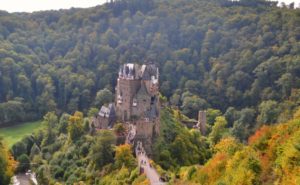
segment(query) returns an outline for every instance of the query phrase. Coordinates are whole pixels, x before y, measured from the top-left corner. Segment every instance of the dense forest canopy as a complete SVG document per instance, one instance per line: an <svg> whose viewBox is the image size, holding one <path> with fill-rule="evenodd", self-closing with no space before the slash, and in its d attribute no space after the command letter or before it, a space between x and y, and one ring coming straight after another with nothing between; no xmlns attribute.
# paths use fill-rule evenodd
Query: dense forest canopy
<svg viewBox="0 0 300 185"><path fill-rule="evenodd" d="M143 63L151 60L160 66L161 93L169 99L171 104L180 108L184 114L196 118L198 109L215 108L227 114L229 125L239 130L254 126L253 122L268 123L290 119L294 109L300 102L300 11L287 6L279 8L275 4L260 0L232 2L225 0L208 1L204 0L187 1L179 0L170 1L164 0L121 0L92 8L37 12L30 14L0 12L0 125L41 118L45 113L52 111L74 113L77 109L87 113L90 107L99 107L106 99L98 95L100 90L113 92L116 81L116 76L120 64L127 62Z"/></svg>
<svg viewBox="0 0 300 185"><path fill-rule="evenodd" d="M209 120L215 118L214 125L207 136L202 136L198 129L189 129L179 122L183 115L177 110L166 107L161 110L161 125L160 134L156 139L154 144L151 165L156 168L161 177L165 177L171 185L194 184L208 185L221 184L228 185L235 184L256 185L265 184L286 184L297 185L300 179L300 163L300 108L294 115L292 119L287 122L275 125L260 127L248 140L248 144L243 144L230 134L225 117L216 112L208 116ZM120 145L122 138L127 131L123 124L116 124L112 130L103 130L97 131L88 127L88 118L84 118L82 112L76 112L72 115L64 114L59 118L53 111L45 115L43 121L44 129L24 138L13 146L11 150L12 154L19 162L15 172L25 172L28 168L34 171L40 184L58 185L63 184L96 184L103 185L120 184L133 185L150 184L144 173L140 173L138 163L133 154L131 144ZM14 162L7 159L8 163L2 163L0 155L0 165L7 165L7 171L11 174ZM3 177L0 170L0 183Z"/></svg>
<svg viewBox="0 0 300 185"><path fill-rule="evenodd" d="M112 130L98 130L89 122L102 105L113 101L117 75L120 65L127 62L136 63L154 62L160 67L160 101L162 105L160 113L160 134L153 139L151 163L161 176L172 184L299 184L300 128L300 100L300 9L295 9L293 4L277 7L275 2L260 0L242 0L238 1L218 0L117 0L94 8L38 12L32 13L14 13L0 12L0 126L8 125L24 121L43 118L42 129L14 144L9 151L0 137L0 183L7 184L14 172L22 173L30 169L36 173L39 183L44 184L109 184L150 184L145 175L140 175L138 163L133 154L131 145L123 144L127 133L125 124L117 123ZM207 117L207 133L203 136L198 129L189 129L181 123L185 121L195 122L189 118L196 118L200 109L205 109ZM276 125L269 125L278 122L284 123Z"/></svg>

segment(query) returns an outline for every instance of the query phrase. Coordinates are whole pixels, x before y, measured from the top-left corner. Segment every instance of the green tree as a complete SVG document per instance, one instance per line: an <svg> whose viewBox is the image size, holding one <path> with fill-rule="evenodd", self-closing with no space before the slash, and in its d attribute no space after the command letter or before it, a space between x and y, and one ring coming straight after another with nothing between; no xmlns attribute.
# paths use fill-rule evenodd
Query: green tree
<svg viewBox="0 0 300 185"><path fill-rule="evenodd" d="M27 153L27 149L26 145L23 141L19 141L21 142L18 142L12 146L11 150L14 157L16 158L23 154L26 154Z"/></svg>
<svg viewBox="0 0 300 185"><path fill-rule="evenodd" d="M30 159L33 159L35 155L39 155L40 153L41 152L39 147L35 144L34 144L31 149L30 153L30 157L29 155Z"/></svg>
<svg viewBox="0 0 300 185"><path fill-rule="evenodd" d="M114 125L113 129L116 134L120 136L124 136L126 133L126 127L125 129L124 124L120 123L118 123Z"/></svg>
<svg viewBox="0 0 300 185"><path fill-rule="evenodd" d="M24 154L20 155L17 159L18 163L17 171L20 172L25 172L29 169L31 165L30 164L30 160L28 156L29 155Z"/></svg>
<svg viewBox="0 0 300 185"><path fill-rule="evenodd" d="M183 99L182 107L181 105L182 111L185 115L187 115L191 117L197 118L198 112L200 110L204 110L208 107L208 103L203 99L195 95L191 96L185 97Z"/></svg>
<svg viewBox="0 0 300 185"><path fill-rule="evenodd" d="M80 138L84 133L83 122L83 115L82 113L77 111L77 112L74 113L74 115L69 117L68 131L69 137L72 140L70 141L76 142L76 140Z"/></svg>
<svg viewBox="0 0 300 185"><path fill-rule="evenodd" d="M180 103L180 95L176 94L173 94L170 99L171 104L175 106L178 106Z"/></svg>
<svg viewBox="0 0 300 185"><path fill-rule="evenodd" d="M266 101L263 101L259 106L259 114L257 118L258 123L264 124L268 124L275 123L277 120L278 115L280 111L279 106L278 108L278 103L275 101L270 100Z"/></svg>
<svg viewBox="0 0 300 185"><path fill-rule="evenodd" d="M116 139L114 135L111 131L106 130L102 130L104 131L101 131L97 134L95 142L92 147L91 153L90 154L92 158L98 169L101 168L106 165L113 162L114 160L114 155L113 157L114 151L114 146Z"/></svg>
<svg viewBox="0 0 300 185"><path fill-rule="evenodd" d="M56 133L55 128L57 126L58 122L58 118L54 112L48 112L44 117L43 124L47 126L46 127L44 137L42 142L42 146L44 146L50 144L54 142Z"/></svg>
<svg viewBox="0 0 300 185"><path fill-rule="evenodd" d="M282 94L284 98L288 97L290 95L291 89L293 82L293 78L292 74L288 73L286 73L282 75L276 82L277 85L281 88Z"/></svg>
<svg viewBox="0 0 300 185"><path fill-rule="evenodd" d="M68 125L68 123L70 116L69 114L62 114L59 120L59 124L58 129L59 133L67 133Z"/></svg>
<svg viewBox="0 0 300 185"><path fill-rule="evenodd" d="M243 141L247 140L251 133L251 128L252 130L255 125L256 112L254 109L250 108L245 108L238 112L237 118L233 125L232 130L231 130L233 135Z"/></svg>
<svg viewBox="0 0 300 185"><path fill-rule="evenodd" d="M89 119L85 118L84 121L84 130L86 133L89 132L90 128L90 123Z"/></svg>
<svg viewBox="0 0 300 185"><path fill-rule="evenodd" d="M103 34L102 39L105 45L106 44L110 46L110 47L115 48L117 46L118 46L119 39L117 34L115 33L114 32L112 29L109 29Z"/></svg>
<svg viewBox="0 0 300 185"><path fill-rule="evenodd" d="M103 89L97 92L97 94L95 100L95 105L98 107L100 107L105 104L109 103L113 101L113 95L111 91L105 88L106 89Z"/></svg>
<svg viewBox="0 0 300 185"><path fill-rule="evenodd" d="M93 107L89 109L88 113L88 117L91 117L89 118L94 117L98 114L99 110L99 109Z"/></svg>
<svg viewBox="0 0 300 185"><path fill-rule="evenodd" d="M208 137L211 143L214 145L219 142L222 138L228 135L228 128L226 128L227 124L226 118L222 116L218 116L217 118L216 116L215 122L212 128L212 130Z"/></svg>
<svg viewBox="0 0 300 185"><path fill-rule="evenodd" d="M44 184L49 184L50 178L50 170L48 165L42 165L38 167L36 174L37 178L39 183Z"/></svg>
<svg viewBox="0 0 300 185"><path fill-rule="evenodd" d="M55 111L57 104L56 104L54 96L55 88L53 85L53 82L50 76L44 75L46 76L39 76L39 77L36 81L36 82L41 93L37 98L38 109L41 116L42 115L51 111Z"/></svg>
<svg viewBox="0 0 300 185"><path fill-rule="evenodd" d="M14 100L10 100L6 102L2 103L0 103L0 111L1 111L0 115L1 121L0 119L0 124L8 123L19 122L25 119L26 116L24 106L23 99L21 98L15 98Z"/></svg>
<svg viewBox="0 0 300 185"><path fill-rule="evenodd" d="M136 161L133 155L132 154L132 150L130 145L126 144L125 145L121 145L117 147L116 148L116 152L114 160L115 160L115 165L116 163L117 168L121 168L123 165L129 169L134 169L134 168L136 165Z"/></svg>
<svg viewBox="0 0 300 185"><path fill-rule="evenodd" d="M212 125L215 123L217 117L222 115L222 112L221 111L217 109L213 109L209 108L208 110L207 108L207 124Z"/></svg>

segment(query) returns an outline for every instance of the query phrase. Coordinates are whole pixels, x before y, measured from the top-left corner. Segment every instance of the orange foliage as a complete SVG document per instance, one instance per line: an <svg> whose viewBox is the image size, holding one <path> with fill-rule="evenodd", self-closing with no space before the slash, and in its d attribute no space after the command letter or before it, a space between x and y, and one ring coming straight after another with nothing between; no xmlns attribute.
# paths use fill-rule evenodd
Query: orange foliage
<svg viewBox="0 0 300 185"><path fill-rule="evenodd" d="M13 156L12 156L10 152L8 156L8 162L9 160L8 164L8 168L9 172L13 173L15 170L17 166L17 161L15 161Z"/></svg>
<svg viewBox="0 0 300 185"><path fill-rule="evenodd" d="M270 174L272 170L271 162L270 159L266 153L261 153L259 156L259 161L260 159L262 173L261 174L261 178L262 182L266 183L267 182L270 180Z"/></svg>
<svg viewBox="0 0 300 185"><path fill-rule="evenodd" d="M223 175L226 168L226 166L228 159L229 158L227 154L223 153L218 153L211 159L210 159L208 163L200 170L200 174L202 175L206 175L207 177L206 182L208 183L206 184L211 184L214 182Z"/></svg>
<svg viewBox="0 0 300 185"><path fill-rule="evenodd" d="M219 143L214 146L213 150L215 154L204 166L197 169L196 176L193 177L192 182L203 184L216 184L219 182L224 182L224 184L252 184L250 183L267 184L296 185L300 184L300 167L299 163L300 159L300 109L295 115L293 119L286 123L269 126L263 126L254 133L248 140L249 146L245 146L238 142L233 138L228 138L222 139ZM191 184L189 180L187 184Z"/></svg>
<svg viewBox="0 0 300 185"><path fill-rule="evenodd" d="M248 143L251 145L255 143L261 139L262 137L266 137L266 135L269 135L271 131L271 128L268 126L265 125L263 126L255 132L255 134L251 136L248 140Z"/></svg>

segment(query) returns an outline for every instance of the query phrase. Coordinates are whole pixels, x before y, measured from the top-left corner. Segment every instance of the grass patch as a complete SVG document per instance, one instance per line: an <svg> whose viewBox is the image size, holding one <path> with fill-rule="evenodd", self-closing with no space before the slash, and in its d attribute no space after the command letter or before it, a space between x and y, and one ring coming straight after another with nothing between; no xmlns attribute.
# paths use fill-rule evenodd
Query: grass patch
<svg viewBox="0 0 300 185"><path fill-rule="evenodd" d="M10 127L0 128L0 136L3 137L4 141L8 147L10 147L17 142L21 140L24 136L29 135L42 127L42 121L37 121L33 122L29 122L13 126Z"/></svg>

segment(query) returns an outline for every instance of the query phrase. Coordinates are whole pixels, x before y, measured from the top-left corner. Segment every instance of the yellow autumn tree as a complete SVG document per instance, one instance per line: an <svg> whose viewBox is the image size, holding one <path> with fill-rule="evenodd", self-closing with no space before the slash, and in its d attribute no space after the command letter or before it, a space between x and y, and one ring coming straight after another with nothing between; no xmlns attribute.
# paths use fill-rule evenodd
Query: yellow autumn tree
<svg viewBox="0 0 300 185"><path fill-rule="evenodd" d="M133 169L136 165L136 161L133 155L132 154L132 150L131 145L127 144L125 144L123 145L117 146L116 149L115 159L115 163L118 168L122 167L123 165L129 169Z"/></svg>
<svg viewBox="0 0 300 185"><path fill-rule="evenodd" d="M10 178L13 176L15 168L16 168L16 163L11 155L8 151L2 140L2 138L0 138L0 184L3 185L8 185L10 182Z"/></svg>
<svg viewBox="0 0 300 185"><path fill-rule="evenodd" d="M224 175L224 179L223 177L219 182L223 182L225 184L230 184L249 185L258 184L259 180L259 176L261 172L261 167L259 159L256 152L250 147L246 147L242 150L236 152L232 158L228 161Z"/></svg>
<svg viewBox="0 0 300 185"><path fill-rule="evenodd" d="M230 155L232 155L237 151L242 149L242 144L238 142L235 138L231 137L230 137L222 139L219 143L218 143L214 146L213 150L216 152L224 152Z"/></svg>
<svg viewBox="0 0 300 185"><path fill-rule="evenodd" d="M84 132L83 125L83 113L76 111L73 116L70 116L69 119L68 131L70 139L73 141L74 141L80 137Z"/></svg>

